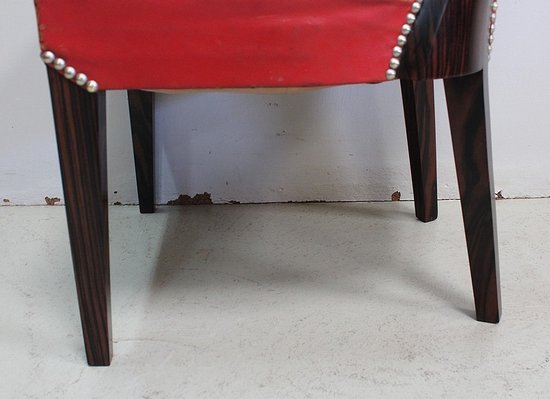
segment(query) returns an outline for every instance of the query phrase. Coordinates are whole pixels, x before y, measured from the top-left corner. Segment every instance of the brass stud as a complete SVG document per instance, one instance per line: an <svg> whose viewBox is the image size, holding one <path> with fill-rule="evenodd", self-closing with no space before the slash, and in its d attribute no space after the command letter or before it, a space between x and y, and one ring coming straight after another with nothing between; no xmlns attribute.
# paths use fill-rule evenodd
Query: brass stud
<svg viewBox="0 0 550 399"><path fill-rule="evenodd" d="M394 57L390 59L389 65L391 69L397 69L399 67L400 63L399 59L398 59Z"/></svg>
<svg viewBox="0 0 550 399"><path fill-rule="evenodd" d="M76 71L74 67L68 66L66 68L65 66L63 73L65 78L69 79L73 79L76 75Z"/></svg>
<svg viewBox="0 0 550 399"><path fill-rule="evenodd" d="M393 49L392 53L394 57L400 57L403 51L402 47L398 46L395 46Z"/></svg>
<svg viewBox="0 0 550 399"><path fill-rule="evenodd" d="M399 35L397 40L397 44L402 47L407 43L407 39L406 36L402 35Z"/></svg>
<svg viewBox="0 0 550 399"><path fill-rule="evenodd" d="M99 87L97 82L93 80L91 80L86 83L86 90L90 93L94 93L98 91Z"/></svg>
<svg viewBox="0 0 550 399"><path fill-rule="evenodd" d="M41 53L41 57L42 61L46 64L50 64L55 60L55 56L53 52L49 51L45 51Z"/></svg>
<svg viewBox="0 0 550 399"><path fill-rule="evenodd" d="M88 79L87 76L83 73L78 73L75 78L76 85L83 86L87 83Z"/></svg>
<svg viewBox="0 0 550 399"><path fill-rule="evenodd" d="M53 62L54 69L58 70L59 71L63 70L65 68L66 64L65 60L61 58L56 58Z"/></svg>

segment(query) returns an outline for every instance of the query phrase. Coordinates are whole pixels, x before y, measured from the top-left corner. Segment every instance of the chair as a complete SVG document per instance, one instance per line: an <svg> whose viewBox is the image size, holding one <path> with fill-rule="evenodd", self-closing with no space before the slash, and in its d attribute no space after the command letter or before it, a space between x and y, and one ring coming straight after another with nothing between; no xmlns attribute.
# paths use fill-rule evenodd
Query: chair
<svg viewBox="0 0 550 399"><path fill-rule="evenodd" d="M402 92L415 202L416 217L425 222L437 218L434 104L433 79L444 80L473 287L477 320L496 324L500 317L500 301L494 197L490 148L490 129L487 84L487 59L492 40L497 7L496 0L256 0L140 0L133 2L105 0L35 0L43 60L47 66L62 175L70 239L86 353L89 365L109 365L112 357L105 125L105 91L112 89L128 90L139 199L141 213L154 212L153 147L153 109L154 89L203 89L298 88L373 82L400 79Z"/></svg>

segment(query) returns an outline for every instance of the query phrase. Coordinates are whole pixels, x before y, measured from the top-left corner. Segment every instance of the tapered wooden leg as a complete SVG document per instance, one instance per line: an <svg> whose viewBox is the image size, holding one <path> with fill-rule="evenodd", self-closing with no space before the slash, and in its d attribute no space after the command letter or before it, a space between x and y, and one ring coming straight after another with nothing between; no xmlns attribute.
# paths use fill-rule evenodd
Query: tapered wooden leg
<svg viewBox="0 0 550 399"><path fill-rule="evenodd" d="M128 96L135 165L140 211L142 213L154 213L154 148L153 144L154 136L154 94L150 92L138 90L128 90Z"/></svg>
<svg viewBox="0 0 550 399"><path fill-rule="evenodd" d="M460 192L475 301L477 320L486 322L499 323L501 309L496 224L490 137L490 127L486 70L474 74L445 80L445 87L455 159Z"/></svg>
<svg viewBox="0 0 550 399"><path fill-rule="evenodd" d="M419 220L426 222L435 220L438 214L437 201L436 150L435 127L434 95L433 80L413 81L401 80L401 85L410 161L416 215Z"/></svg>
<svg viewBox="0 0 550 399"><path fill-rule="evenodd" d="M48 67L48 73L63 184L69 233L85 347L89 366L106 366L110 364L112 351L110 301L109 246L107 196L105 105L105 92L91 94L64 78L54 70Z"/></svg>

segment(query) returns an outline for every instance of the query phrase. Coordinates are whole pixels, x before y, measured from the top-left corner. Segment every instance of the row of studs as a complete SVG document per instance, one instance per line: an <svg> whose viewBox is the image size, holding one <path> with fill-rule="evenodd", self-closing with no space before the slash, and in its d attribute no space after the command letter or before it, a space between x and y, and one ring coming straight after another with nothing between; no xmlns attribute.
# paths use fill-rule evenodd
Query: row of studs
<svg viewBox="0 0 550 399"><path fill-rule="evenodd" d="M78 73L74 67L66 65L66 61L62 58L56 57L54 53L50 51L45 51L40 55L44 63L51 66L56 70L63 74L65 78L73 81L79 86L85 87L88 92L93 93L97 92L99 89L98 83L94 80L89 80L86 74L82 73Z"/></svg>
<svg viewBox="0 0 550 399"><path fill-rule="evenodd" d="M422 6L423 0L417 0L412 4L410 12L406 15L406 22L401 28L401 32L397 39L397 45L393 48L392 53L392 57L389 63L389 68L386 72L386 80L394 80L397 75L397 70L400 65L400 58L403 52L403 48L407 42L407 36L409 35L416 20L416 16L420 11Z"/></svg>
<svg viewBox="0 0 550 399"><path fill-rule="evenodd" d="M490 16L489 35L488 44L488 48L489 54L491 53L492 49L492 45L494 41L494 34L496 26L496 20L497 14L496 14L498 7L498 2L497 0L493 0L490 6L490 12L491 10Z"/></svg>

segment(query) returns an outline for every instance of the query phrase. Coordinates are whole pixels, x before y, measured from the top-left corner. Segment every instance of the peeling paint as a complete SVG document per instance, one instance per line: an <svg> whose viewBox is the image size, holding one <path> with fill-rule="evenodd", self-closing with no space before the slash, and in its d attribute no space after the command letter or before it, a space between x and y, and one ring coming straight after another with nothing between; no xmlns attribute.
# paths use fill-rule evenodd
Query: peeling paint
<svg viewBox="0 0 550 399"><path fill-rule="evenodd" d="M113 203L113 205L118 206L124 205L119 201L117 201Z"/></svg>
<svg viewBox="0 0 550 399"><path fill-rule="evenodd" d="M56 197L50 197L46 196L45 199L46 204L50 206L52 206L61 201L60 198Z"/></svg>
<svg viewBox="0 0 550 399"><path fill-rule="evenodd" d="M202 194L197 194L193 197L188 196L190 195L181 194L177 199L168 201L166 205L202 205L213 204L210 193L205 192Z"/></svg>
<svg viewBox="0 0 550 399"><path fill-rule="evenodd" d="M495 199L498 200L507 199L503 196L502 191L501 189L500 191L498 191L495 195Z"/></svg>
<svg viewBox="0 0 550 399"><path fill-rule="evenodd" d="M391 197L391 201L400 201L401 197L401 193L398 191L394 191L396 192L392 193Z"/></svg>
<svg viewBox="0 0 550 399"><path fill-rule="evenodd" d="M11 201L9 199L5 198L3 200L4 203L8 203Z"/></svg>

